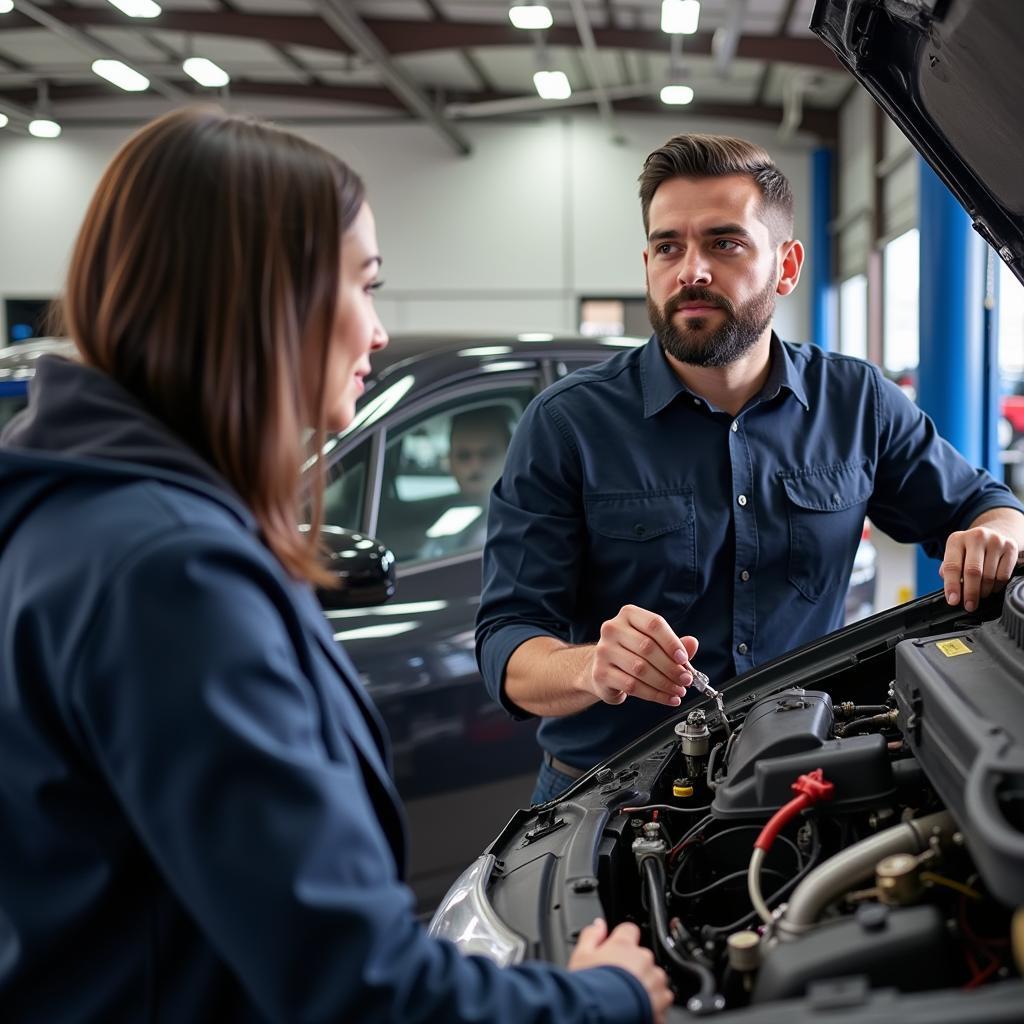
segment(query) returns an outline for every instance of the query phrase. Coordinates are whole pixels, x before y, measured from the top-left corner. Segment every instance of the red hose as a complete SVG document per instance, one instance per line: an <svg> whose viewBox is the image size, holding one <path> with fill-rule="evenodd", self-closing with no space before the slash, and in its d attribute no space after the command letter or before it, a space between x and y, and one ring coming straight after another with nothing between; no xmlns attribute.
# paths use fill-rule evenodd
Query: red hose
<svg viewBox="0 0 1024 1024"><path fill-rule="evenodd" d="M775 813L762 830L754 844L754 848L768 851L779 833L790 821L805 809L820 801L831 799L835 790L833 784L824 779L823 770L819 768L810 773L802 775L790 786L798 795Z"/></svg>

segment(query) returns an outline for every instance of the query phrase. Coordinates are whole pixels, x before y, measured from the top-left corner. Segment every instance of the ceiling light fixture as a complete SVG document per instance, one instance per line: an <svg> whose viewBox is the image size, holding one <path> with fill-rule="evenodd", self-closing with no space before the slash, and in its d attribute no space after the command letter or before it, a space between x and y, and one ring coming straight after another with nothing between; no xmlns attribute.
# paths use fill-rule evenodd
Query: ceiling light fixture
<svg viewBox="0 0 1024 1024"><path fill-rule="evenodd" d="M662 102L668 105L685 105L691 103L694 97L694 92L692 88L688 86L680 84L670 84L663 87L660 92L660 98Z"/></svg>
<svg viewBox="0 0 1024 1024"><path fill-rule="evenodd" d="M61 133L61 126L57 122L47 118L36 118L29 122L28 127L29 133L35 137L51 139L58 137Z"/></svg>
<svg viewBox="0 0 1024 1024"><path fill-rule="evenodd" d="M699 0L663 0L661 18L661 28L663 32L670 34L694 34L697 30L700 11L700 5Z"/></svg>
<svg viewBox="0 0 1024 1024"><path fill-rule="evenodd" d="M538 94L542 99L551 100L561 100L568 99L572 93L571 85L565 73L561 71L542 70L535 73L533 79Z"/></svg>
<svg viewBox="0 0 1024 1024"><path fill-rule="evenodd" d="M13 0L0 0L0 14L10 13L13 9Z"/></svg>
<svg viewBox="0 0 1024 1024"><path fill-rule="evenodd" d="M9 118L6 114L0 113L0 129L1 129L7 126L9 122Z"/></svg>
<svg viewBox="0 0 1024 1024"><path fill-rule="evenodd" d="M218 65L209 59L201 57L190 57L183 62L182 67L185 72L199 84L204 87L213 88L224 87L230 83L230 75Z"/></svg>
<svg viewBox="0 0 1024 1024"><path fill-rule="evenodd" d="M112 5L123 13L134 18L155 18L161 14L161 7L152 0L108 0Z"/></svg>
<svg viewBox="0 0 1024 1024"><path fill-rule="evenodd" d="M550 28L554 22L550 9L543 3L536 4L515 4L509 8L509 18L514 27L523 30L544 30Z"/></svg>
<svg viewBox="0 0 1024 1024"><path fill-rule="evenodd" d="M37 84L37 98L33 118L27 126L29 133L35 137L50 139L58 137L61 133L61 126L51 115L48 91L48 83L44 80Z"/></svg>
<svg viewBox="0 0 1024 1024"><path fill-rule="evenodd" d="M120 60L108 59L96 59L91 66L94 73L122 89L129 92L141 92L149 88L150 80Z"/></svg>

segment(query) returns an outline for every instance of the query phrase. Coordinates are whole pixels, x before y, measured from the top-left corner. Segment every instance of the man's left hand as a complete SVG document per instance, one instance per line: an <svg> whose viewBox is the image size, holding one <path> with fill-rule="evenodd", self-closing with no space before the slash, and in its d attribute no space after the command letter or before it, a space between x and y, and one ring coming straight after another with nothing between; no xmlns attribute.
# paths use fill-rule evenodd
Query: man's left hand
<svg viewBox="0 0 1024 1024"><path fill-rule="evenodd" d="M980 599L987 597L993 592L1004 588L1024 552L1024 516L1013 508L992 509L979 516L967 530L954 532L948 538L939 574L943 578L946 601L955 606L962 598L965 611L975 611Z"/></svg>

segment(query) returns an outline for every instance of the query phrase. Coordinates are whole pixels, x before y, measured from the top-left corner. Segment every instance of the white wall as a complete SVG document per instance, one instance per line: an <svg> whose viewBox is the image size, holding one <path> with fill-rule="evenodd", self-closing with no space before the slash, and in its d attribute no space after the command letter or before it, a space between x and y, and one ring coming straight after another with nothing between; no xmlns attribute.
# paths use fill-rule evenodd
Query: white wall
<svg viewBox="0 0 1024 1024"><path fill-rule="evenodd" d="M796 232L806 239L810 225L810 147L800 141L780 146L772 128L735 122L702 122L664 117L617 117L626 144L613 144L598 117L550 116L530 122L462 126L475 148L470 159L454 156L430 129L414 124L305 128L304 133L342 155L367 179L385 261L386 287L378 303L390 331L445 330L496 332L576 330L577 299L582 295L643 295L641 252L644 244L636 181L646 155L677 131L696 130L740 135L767 146L790 179L796 196ZM70 129L54 142L5 135L0 141L0 297L51 296L59 291L74 235L100 173L128 130ZM779 302L776 326L783 337L800 341L809 337L809 283L806 279L795 295Z"/></svg>

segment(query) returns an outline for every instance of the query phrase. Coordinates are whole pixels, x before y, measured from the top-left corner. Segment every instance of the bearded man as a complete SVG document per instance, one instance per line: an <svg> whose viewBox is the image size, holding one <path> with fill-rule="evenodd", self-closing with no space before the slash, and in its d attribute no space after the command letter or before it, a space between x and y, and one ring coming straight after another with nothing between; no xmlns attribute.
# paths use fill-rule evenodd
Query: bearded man
<svg viewBox="0 0 1024 1024"><path fill-rule="evenodd" d="M492 695L515 717L543 716L538 736L545 755L533 801L551 800L584 771L674 712L685 696L700 637L700 666L715 685L838 627L865 516L897 541L921 543L931 556L941 556L945 598L968 609L1008 580L1024 547L1024 510L1004 486L963 459L936 431L933 422L871 363L780 340L771 330L776 298L797 288L805 250L793 236L793 195L789 184L766 151L741 139L691 134L674 137L647 158L640 181L648 310L655 334L646 345L565 377L531 404L514 435L502 477L492 494L476 645L482 675Z"/></svg>

